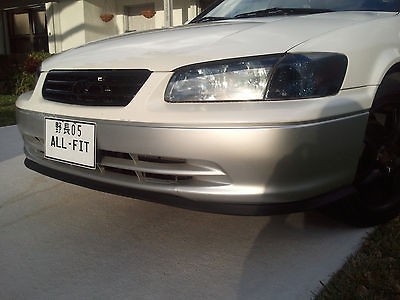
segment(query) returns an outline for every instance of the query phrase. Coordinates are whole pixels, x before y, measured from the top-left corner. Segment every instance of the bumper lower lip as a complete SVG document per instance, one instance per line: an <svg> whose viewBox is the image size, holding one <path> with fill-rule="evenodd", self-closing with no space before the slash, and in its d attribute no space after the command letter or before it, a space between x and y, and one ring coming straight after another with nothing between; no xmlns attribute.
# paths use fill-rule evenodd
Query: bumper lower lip
<svg viewBox="0 0 400 300"><path fill-rule="evenodd" d="M50 170L75 178L88 178L99 186L110 186L120 194L130 191L152 194L156 200L167 195L192 202L241 207L269 206L268 211L275 211L271 205L281 212L287 206L293 207L295 202L307 199L312 199L343 187L351 185L362 148L362 139L368 114L364 113L331 120L298 125L230 128L166 128L148 125L140 126L127 122L112 122L97 120L84 120L96 122L98 151L121 153L126 156L150 156L150 160L142 161L139 165L132 166L130 161L119 161L118 168L123 168L123 172L115 172L112 168L107 170L105 161L98 161L99 168L93 171L47 160L43 158L44 114L25 110L17 109L18 126L24 138L26 155L29 161L45 169L42 173L50 174ZM314 207L317 200L311 200L312 204L301 204L301 208ZM179 164L164 163L168 159L178 160ZM66 119L71 116L59 116ZM135 197L135 193L130 192L131 196Z"/></svg>
<svg viewBox="0 0 400 300"><path fill-rule="evenodd" d="M356 190L352 186L344 187L320 196L308 199L285 203L260 204L234 203L224 203L205 201L195 201L169 194L159 194L161 193L129 188L121 189L121 187L107 183L107 184L86 178L72 175L49 168L25 158L25 163L26 167L39 173L62 181L99 191L133 198L171 206L199 211L232 215L236 215L259 216L292 213L310 210L325 206L333 202L346 197L350 197L356 194Z"/></svg>

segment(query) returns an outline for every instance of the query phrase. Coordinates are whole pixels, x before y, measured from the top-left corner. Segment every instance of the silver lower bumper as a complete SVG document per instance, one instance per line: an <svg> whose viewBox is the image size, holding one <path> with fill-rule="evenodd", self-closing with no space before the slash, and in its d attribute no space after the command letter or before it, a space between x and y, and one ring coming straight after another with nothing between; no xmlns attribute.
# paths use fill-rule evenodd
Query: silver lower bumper
<svg viewBox="0 0 400 300"><path fill-rule="evenodd" d="M362 141L368 116L365 112L360 114L304 124L277 126L248 126L229 128L199 128L165 127L148 124L134 124L127 122L114 122L94 120L88 120L96 123L98 160L96 170L89 170L45 159L43 151L44 125L44 114L17 109L18 125L24 139L26 156L30 160L48 169L116 187L118 189L133 189L170 195L201 202L243 204L283 204L314 197L351 184L357 167L358 159L362 149Z"/></svg>

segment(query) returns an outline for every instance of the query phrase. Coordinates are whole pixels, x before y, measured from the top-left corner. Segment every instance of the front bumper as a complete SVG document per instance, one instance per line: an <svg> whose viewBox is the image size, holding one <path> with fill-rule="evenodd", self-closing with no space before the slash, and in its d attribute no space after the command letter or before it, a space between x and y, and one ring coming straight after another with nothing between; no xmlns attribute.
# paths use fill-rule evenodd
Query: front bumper
<svg viewBox="0 0 400 300"><path fill-rule="evenodd" d="M349 116L297 125L273 126L237 126L228 128L216 127L187 128L137 123L84 119L96 123L98 160L96 170L90 170L48 160L44 158L44 117L49 115L27 110L17 109L18 125L24 139L26 155L32 166L41 166L41 172L49 174L53 171L76 179L68 180L82 185L79 179L92 181L97 185L112 186L115 193L128 194L127 191L142 191L154 194L171 196L196 202L232 205L288 205L301 200L315 197L352 184L362 146L362 141L368 114L363 112ZM68 116L59 116L64 119Z"/></svg>

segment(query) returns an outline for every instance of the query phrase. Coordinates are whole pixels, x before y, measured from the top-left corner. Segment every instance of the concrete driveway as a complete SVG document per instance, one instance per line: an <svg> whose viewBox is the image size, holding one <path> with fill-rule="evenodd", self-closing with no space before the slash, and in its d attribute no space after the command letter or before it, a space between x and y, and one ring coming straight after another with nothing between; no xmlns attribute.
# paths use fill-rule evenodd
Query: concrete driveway
<svg viewBox="0 0 400 300"><path fill-rule="evenodd" d="M269 217L238 217L195 212L98 192L60 182L35 173L23 166L22 144L16 126L0 128L0 299L212 299L310 299L321 286L320 281L326 282L332 272L340 268L347 256L359 246L367 230L348 227L316 212Z"/></svg>

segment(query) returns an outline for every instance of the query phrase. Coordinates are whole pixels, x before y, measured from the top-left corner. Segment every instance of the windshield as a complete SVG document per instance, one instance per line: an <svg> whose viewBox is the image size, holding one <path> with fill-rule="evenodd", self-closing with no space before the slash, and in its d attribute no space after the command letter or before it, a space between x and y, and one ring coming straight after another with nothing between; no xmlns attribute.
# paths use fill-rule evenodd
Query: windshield
<svg viewBox="0 0 400 300"><path fill-rule="evenodd" d="M215 4L201 14L194 20L195 22L210 21L222 19L250 17L256 17L276 15L303 14L319 13L333 11L375 11L398 12L400 7L400 0L226 0L224 1L219 1L219 4Z"/></svg>

